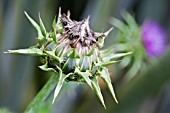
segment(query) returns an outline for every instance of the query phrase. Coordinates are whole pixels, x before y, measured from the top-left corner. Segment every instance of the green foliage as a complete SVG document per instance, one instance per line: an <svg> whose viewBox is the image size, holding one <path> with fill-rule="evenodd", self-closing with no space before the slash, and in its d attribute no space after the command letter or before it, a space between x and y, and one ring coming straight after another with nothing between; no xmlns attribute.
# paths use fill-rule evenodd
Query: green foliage
<svg viewBox="0 0 170 113"><path fill-rule="evenodd" d="M128 71L125 76L125 78L127 81L133 78L139 71L142 67L146 65L145 62L142 61L147 60L145 49L142 41L141 34L141 27L137 25L136 21L135 21L133 16L132 16L127 12L123 12L122 14L123 20L124 18L125 23L115 18L112 18L110 22L113 26L114 26L119 30L117 36L118 40L118 44L115 45L117 53L118 52L126 52L130 51L134 54L127 56L125 56L122 60L120 64L121 68L123 69L128 67ZM118 57L124 54L121 53L114 56L116 59L117 55Z"/></svg>
<svg viewBox="0 0 170 113"><path fill-rule="evenodd" d="M11 111L6 108L0 108L0 113L13 113Z"/></svg>

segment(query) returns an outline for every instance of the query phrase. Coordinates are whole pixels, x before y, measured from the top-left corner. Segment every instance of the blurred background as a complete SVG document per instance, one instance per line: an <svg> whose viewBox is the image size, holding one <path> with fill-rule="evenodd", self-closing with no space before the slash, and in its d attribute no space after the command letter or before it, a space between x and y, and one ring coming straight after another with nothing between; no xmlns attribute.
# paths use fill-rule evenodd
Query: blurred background
<svg viewBox="0 0 170 113"><path fill-rule="evenodd" d="M66 13L70 10L72 20L81 20L90 15L90 25L93 31L102 32L107 30L111 27L113 27L112 22L109 20L114 17L124 22L127 21L122 19L121 13L124 11L128 11L134 18L139 28L142 26L145 20L155 21L166 33L166 42L168 46L170 30L170 0L0 0L0 108L7 109L13 113L22 113L31 101L43 86L51 75L52 73L44 72L37 67L41 64L39 58L25 55L13 55L5 54L2 52L12 49L26 48L36 44L36 32L31 25L24 14L25 10L34 20L38 21L38 13L40 12L43 21L48 31L50 31L53 19L58 13L59 6L62 8L62 13ZM146 59L150 61L146 66L137 68L132 64L135 64L136 60L132 59L131 63L129 63L129 67L123 68L118 64L107 68L109 68L112 80L114 85L119 104L116 105L105 85L101 82L100 83L107 107L106 111L99 101L97 97L90 88L89 88L84 85L78 85L66 86L64 87L54 108L53 113L127 113L170 113L170 107L170 49L167 47L165 52L158 57L151 59L146 57L138 62L143 65ZM115 28L107 38L105 44L105 48L113 46L118 42L119 31ZM133 79L127 80L125 76L132 65L133 67L132 72L136 70L138 72L134 72L135 76ZM144 50L140 54L146 54ZM130 42L133 44L135 40Z"/></svg>

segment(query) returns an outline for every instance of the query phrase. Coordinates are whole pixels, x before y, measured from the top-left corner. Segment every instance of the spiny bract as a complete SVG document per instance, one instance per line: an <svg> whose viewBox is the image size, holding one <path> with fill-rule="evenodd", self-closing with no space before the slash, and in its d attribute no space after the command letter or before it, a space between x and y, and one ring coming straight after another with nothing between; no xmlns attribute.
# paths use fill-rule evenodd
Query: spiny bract
<svg viewBox="0 0 170 113"><path fill-rule="evenodd" d="M59 10L58 20L54 19L52 26L54 30L47 32L42 21L39 15L39 19L40 25L39 25L25 12L27 17L38 32L37 45L26 49L13 50L9 50L8 53L12 53L27 54L36 56L40 56L43 64L40 68L45 71L53 71L58 77L58 83L55 90L54 95L53 102L54 102L65 80L67 81L84 82L88 84L95 92L105 108L104 100L98 83L98 77L102 78L106 84L117 104L118 103L111 83L110 76L108 70L105 66L116 63L118 61L111 61L111 59L124 56L131 53L125 53L113 54L113 48L104 50L100 50L103 46L105 38L111 30L111 29L104 33L100 33L94 32L89 28L89 17L81 21L74 21L69 18L70 17L63 14L62 16Z"/></svg>

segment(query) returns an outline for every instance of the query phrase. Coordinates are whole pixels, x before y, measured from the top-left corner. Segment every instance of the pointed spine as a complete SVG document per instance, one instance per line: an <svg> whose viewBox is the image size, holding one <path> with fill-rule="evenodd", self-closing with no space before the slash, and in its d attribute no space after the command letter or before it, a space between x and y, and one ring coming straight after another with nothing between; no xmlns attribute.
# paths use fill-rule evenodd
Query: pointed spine
<svg viewBox="0 0 170 113"><path fill-rule="evenodd" d="M38 34L38 39L42 39L43 37L40 27L27 13L26 11L24 12L26 16L36 30Z"/></svg>

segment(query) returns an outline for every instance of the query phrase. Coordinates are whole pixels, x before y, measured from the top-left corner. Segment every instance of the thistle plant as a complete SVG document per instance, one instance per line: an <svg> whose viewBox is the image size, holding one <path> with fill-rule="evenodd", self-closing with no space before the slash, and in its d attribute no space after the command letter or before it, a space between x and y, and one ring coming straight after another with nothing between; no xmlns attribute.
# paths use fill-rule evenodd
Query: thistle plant
<svg viewBox="0 0 170 113"><path fill-rule="evenodd" d="M152 20L153 21L145 21L142 26L138 25L133 16L131 15L127 12L123 12L122 14L123 20L126 22L123 22L115 18L112 18L110 23L114 26L119 29L117 36L118 40L118 44L115 45L117 53L118 52L123 52L132 51L133 53L132 55L126 56L123 58L121 63L120 64L122 69L127 68L128 70L125 76L126 81L127 80L130 80L136 76L140 71L141 70L149 66L148 64L151 64L151 62L160 56L164 53L167 47L167 39L166 33L160 25Z"/></svg>
<svg viewBox="0 0 170 113"><path fill-rule="evenodd" d="M117 61L112 60L112 59L130 54L130 52L124 53L114 54L113 48L102 50L104 44L104 40L108 35L112 28L108 30L108 31L104 33L100 33L92 31L89 26L89 17L81 21L74 21L70 19L69 15L62 14L62 16L59 10L59 14L57 19L54 19L52 26L53 29L49 32L47 32L45 27L39 15L39 26L25 11L25 14L38 33L37 41L36 45L26 49L10 50L6 53L21 54L26 54L35 56L39 56L43 65L38 67L45 71L51 71L55 73L58 78L58 82L54 92L53 103L58 95L61 88L65 80L67 82L73 81L71 82L85 83L89 85L91 89L92 88L105 108L104 100L98 82L98 77L101 77L106 84L117 104L118 102L115 95L115 93L111 82L110 75L106 66L116 63Z"/></svg>

